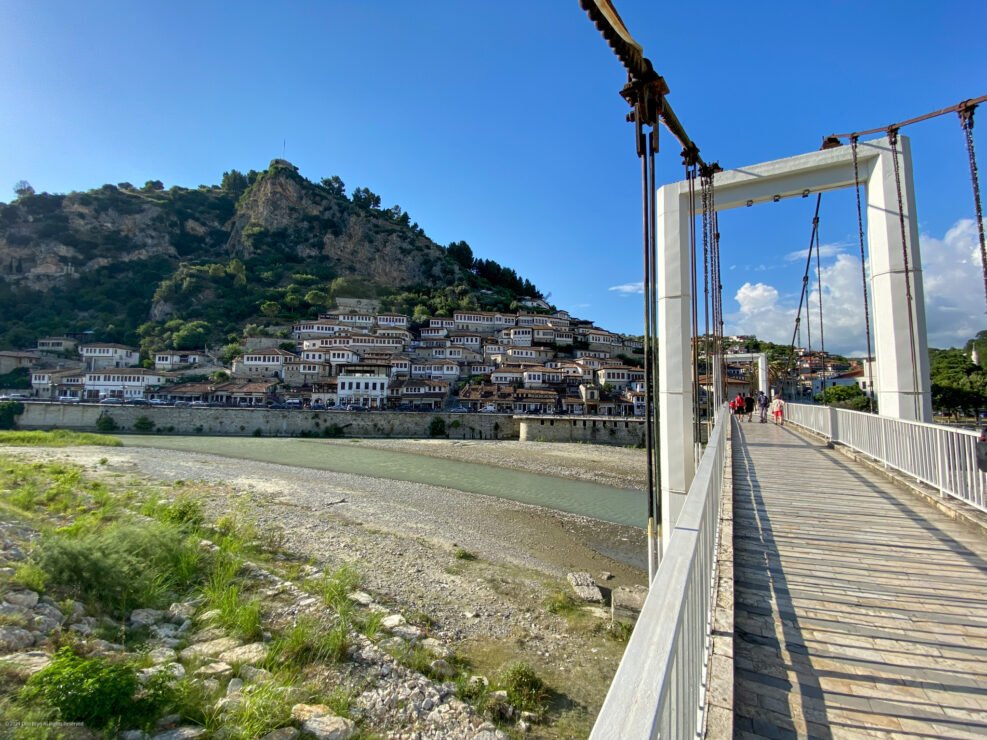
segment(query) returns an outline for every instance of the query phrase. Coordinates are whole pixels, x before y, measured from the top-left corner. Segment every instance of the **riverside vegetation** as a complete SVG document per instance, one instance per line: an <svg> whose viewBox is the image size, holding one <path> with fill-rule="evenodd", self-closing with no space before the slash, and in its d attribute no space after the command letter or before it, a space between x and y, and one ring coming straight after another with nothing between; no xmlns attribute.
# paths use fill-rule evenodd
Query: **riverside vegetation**
<svg viewBox="0 0 987 740"><path fill-rule="evenodd" d="M428 611L367 591L358 567L346 562L313 559L293 551L290 534L275 527L259 526L242 514L209 514L217 486L176 481L171 486L145 482L109 469L105 456L86 466L8 456L0 459L0 514L3 540L0 618L0 717L21 723L80 722L95 733L142 730L165 737L183 727L180 736L259 737L280 729L284 738L301 732L318 737L492 737L527 734L537 737L585 736L592 719L555 673L550 684L525 655L523 639L471 640L458 649ZM535 606L587 649L609 654L611 673L623 646L600 619L589 615L556 587L545 583L546 601ZM461 546L448 554L448 570L462 572L487 565ZM78 736L79 728L49 724L49 737ZM36 725L25 725L14 737L37 737ZM498 582L510 590L512 573L502 572Z"/></svg>

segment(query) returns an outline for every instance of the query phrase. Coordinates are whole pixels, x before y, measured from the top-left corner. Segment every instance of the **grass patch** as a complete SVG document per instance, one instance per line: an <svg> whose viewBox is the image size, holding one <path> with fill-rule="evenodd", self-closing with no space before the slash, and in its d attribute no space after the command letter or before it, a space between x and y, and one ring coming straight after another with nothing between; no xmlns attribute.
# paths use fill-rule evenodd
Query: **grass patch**
<svg viewBox="0 0 987 740"><path fill-rule="evenodd" d="M550 613L560 615L568 615L573 613L579 608L577 603L569 591L565 589L560 588L549 595L545 601L545 607Z"/></svg>
<svg viewBox="0 0 987 740"><path fill-rule="evenodd" d="M233 738L257 738L279 728L290 726L292 722L291 711L294 702L283 687L274 682L270 682L245 687L238 702L231 702L228 707L214 718L219 727L212 727L208 729L223 729L224 737Z"/></svg>
<svg viewBox="0 0 987 740"><path fill-rule="evenodd" d="M54 430L52 431L0 431L0 445L17 446L39 446L54 447L77 446L122 446L122 442L115 437L97 434L76 432L65 430Z"/></svg>
<svg viewBox="0 0 987 740"><path fill-rule="evenodd" d="M454 558L458 560L465 561L477 561L477 556L473 553L468 551L462 548L456 548L453 553Z"/></svg>
<svg viewBox="0 0 987 740"><path fill-rule="evenodd" d="M138 607L164 607L180 593L187 590L201 578L203 565L197 543L174 527L156 523L138 525L115 523L95 531L67 534L56 534L43 538L37 552L37 564L49 577L49 586L56 586L93 606L121 617Z"/></svg>
<svg viewBox="0 0 987 740"><path fill-rule="evenodd" d="M300 669L312 662L340 662L345 659L350 644L348 620L338 619L331 625L308 615L302 615L293 625L282 632L272 643L265 665L270 670L278 670L288 666Z"/></svg>
<svg viewBox="0 0 987 740"><path fill-rule="evenodd" d="M203 591L209 608L219 611L218 622L227 630L245 641L254 641L262 636L262 617L260 600L256 598L246 598L241 585L235 582L236 576L239 569L239 562L233 558L225 557L214 565Z"/></svg>
<svg viewBox="0 0 987 740"><path fill-rule="evenodd" d="M331 572L323 574L321 578L308 580L304 584L305 589L320 596L326 604L339 611L348 609L352 605L348 597L349 593L359 588L361 581L360 573L347 563Z"/></svg>

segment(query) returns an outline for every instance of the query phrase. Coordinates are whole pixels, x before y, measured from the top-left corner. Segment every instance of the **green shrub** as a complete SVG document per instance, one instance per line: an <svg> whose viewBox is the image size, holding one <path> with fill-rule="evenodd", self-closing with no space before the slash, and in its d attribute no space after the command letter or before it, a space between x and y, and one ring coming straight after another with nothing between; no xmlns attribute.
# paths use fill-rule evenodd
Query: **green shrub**
<svg viewBox="0 0 987 740"><path fill-rule="evenodd" d="M0 403L0 429L12 429L16 428L15 418L24 413L24 406L21 402L4 401Z"/></svg>
<svg viewBox="0 0 987 740"><path fill-rule="evenodd" d="M499 674L497 682L507 693L508 700L513 706L522 711L529 711L538 712L543 709L547 698L547 692L543 681L537 675L531 667L522 662L514 662L505 666Z"/></svg>
<svg viewBox="0 0 987 740"><path fill-rule="evenodd" d="M438 416L435 416L431 421L428 429L430 436L435 437L446 436L446 425L445 420Z"/></svg>
<svg viewBox="0 0 987 740"><path fill-rule="evenodd" d="M114 418L104 413L98 417L96 424L97 430L102 433L109 433L118 430L119 427Z"/></svg>
<svg viewBox="0 0 987 740"><path fill-rule="evenodd" d="M112 662L103 658L81 658L66 648L61 648L47 667L32 676L21 691L20 698L27 703L40 703L57 711L61 720L69 722L83 722L90 727L102 728L112 724L126 726L147 721L172 700L165 678L148 684L137 696L138 682L135 667L129 663Z"/></svg>
<svg viewBox="0 0 987 740"><path fill-rule="evenodd" d="M12 583L43 594L48 578L48 574L41 568L37 565L31 562L24 562L19 565L16 570L12 579Z"/></svg>
<svg viewBox="0 0 987 740"><path fill-rule="evenodd" d="M193 529L201 527L204 521L204 517L201 502L188 495L181 495L170 505L159 506L155 516L163 521Z"/></svg>
<svg viewBox="0 0 987 740"><path fill-rule="evenodd" d="M473 553L466 550L462 548L456 548L453 553L455 558L459 560L469 561L473 561L477 560L477 556Z"/></svg>
<svg viewBox="0 0 987 740"><path fill-rule="evenodd" d="M150 433L155 428L155 422L148 417L143 415L136 419L133 425L134 430L141 433Z"/></svg>
<svg viewBox="0 0 987 740"><path fill-rule="evenodd" d="M42 542L38 556L38 565L50 575L50 585L63 587L80 598L121 616L138 607L166 606L175 591L187 589L200 575L200 557L196 543L190 538L185 538L176 528L158 524L113 524L94 532L85 532L76 536L58 534Z"/></svg>

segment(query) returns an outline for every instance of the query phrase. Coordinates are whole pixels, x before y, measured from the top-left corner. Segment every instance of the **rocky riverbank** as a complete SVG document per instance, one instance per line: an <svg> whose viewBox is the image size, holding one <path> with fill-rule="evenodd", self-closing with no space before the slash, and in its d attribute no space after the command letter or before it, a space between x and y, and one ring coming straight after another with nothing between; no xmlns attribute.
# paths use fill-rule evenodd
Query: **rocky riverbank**
<svg viewBox="0 0 987 740"><path fill-rule="evenodd" d="M149 481L160 486L164 497L193 491L210 521L232 516L250 522L282 551L323 571L349 564L361 573L363 589L390 613L407 615L425 626L429 636L462 657L477 674L492 674L509 661L522 660L543 677L556 696L543 724L523 723L535 737L580 736L591 726L624 645L606 636L606 612L590 608L567 614L552 613L551 600L564 590L567 571L589 571L605 589L645 582L644 572L628 563L644 547L642 531L507 501L427 485L165 450L114 448L4 450L4 454L81 464L92 476L108 481ZM347 442L481 463L496 460L505 466L616 485L634 485L643 456L640 451L573 445L366 440ZM373 725L388 736L401 737L409 727L407 719L384 712ZM369 686L357 701L376 706L392 697L372 699ZM455 729L438 726L427 737L457 737Z"/></svg>

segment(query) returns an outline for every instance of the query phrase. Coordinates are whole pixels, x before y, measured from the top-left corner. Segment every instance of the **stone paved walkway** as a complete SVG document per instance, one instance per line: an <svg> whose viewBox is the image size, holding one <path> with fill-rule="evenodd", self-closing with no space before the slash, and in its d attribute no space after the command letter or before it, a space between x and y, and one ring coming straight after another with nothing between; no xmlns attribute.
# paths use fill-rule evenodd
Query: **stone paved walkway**
<svg viewBox="0 0 987 740"><path fill-rule="evenodd" d="M735 736L740 738L987 737L987 537L973 526L955 522L869 470L818 443L809 443L789 428L736 421L733 450L735 574Z"/></svg>

